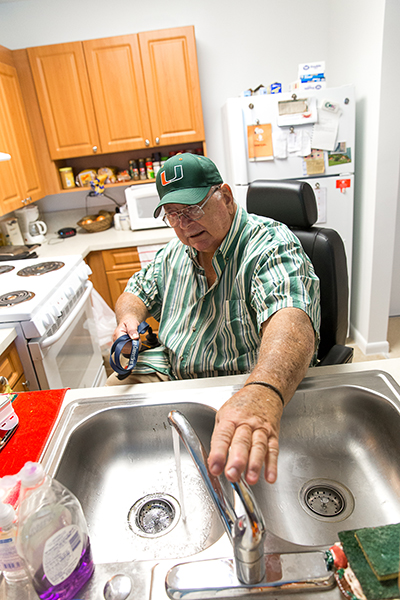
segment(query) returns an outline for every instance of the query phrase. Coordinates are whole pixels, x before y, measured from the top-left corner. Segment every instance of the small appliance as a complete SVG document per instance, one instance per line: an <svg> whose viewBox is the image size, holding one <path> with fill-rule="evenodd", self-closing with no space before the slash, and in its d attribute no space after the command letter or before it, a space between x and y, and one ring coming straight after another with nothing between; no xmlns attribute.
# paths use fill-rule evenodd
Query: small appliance
<svg viewBox="0 0 400 600"><path fill-rule="evenodd" d="M132 230L139 230L165 227L166 225L160 216L156 220L153 216L153 213L159 201L156 185L154 182L149 184L141 184L133 185L125 189L125 194L130 222L130 226Z"/></svg>
<svg viewBox="0 0 400 600"><path fill-rule="evenodd" d="M3 234L4 234L7 245L23 245L24 241L21 233L17 218L15 217L6 217L0 220L0 227Z"/></svg>
<svg viewBox="0 0 400 600"><path fill-rule="evenodd" d="M15 211L20 224L20 226L25 244L42 244L46 242L45 234L47 233L47 227L45 223L39 219L39 211L37 206L33 205L29 205Z"/></svg>

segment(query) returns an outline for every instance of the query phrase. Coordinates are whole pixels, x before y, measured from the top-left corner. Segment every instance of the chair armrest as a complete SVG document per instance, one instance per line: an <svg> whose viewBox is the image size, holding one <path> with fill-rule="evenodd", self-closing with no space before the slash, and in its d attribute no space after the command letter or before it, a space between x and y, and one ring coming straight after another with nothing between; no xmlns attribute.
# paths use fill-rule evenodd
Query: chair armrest
<svg viewBox="0 0 400 600"><path fill-rule="evenodd" d="M337 344L330 349L323 359L319 362L317 366L323 366L341 364L351 363L353 359L354 349L351 347L346 346Z"/></svg>

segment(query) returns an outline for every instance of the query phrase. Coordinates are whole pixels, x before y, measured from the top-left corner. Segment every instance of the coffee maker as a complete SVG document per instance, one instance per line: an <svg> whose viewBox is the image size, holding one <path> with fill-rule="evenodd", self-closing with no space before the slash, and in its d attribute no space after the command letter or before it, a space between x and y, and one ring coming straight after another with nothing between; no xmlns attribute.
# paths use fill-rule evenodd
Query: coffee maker
<svg viewBox="0 0 400 600"><path fill-rule="evenodd" d="M39 220L39 211L37 206L33 205L30 205L23 208L16 210L15 213L18 219L25 244L31 245L32 244L43 244L46 240L45 235L47 231L47 227L45 223Z"/></svg>

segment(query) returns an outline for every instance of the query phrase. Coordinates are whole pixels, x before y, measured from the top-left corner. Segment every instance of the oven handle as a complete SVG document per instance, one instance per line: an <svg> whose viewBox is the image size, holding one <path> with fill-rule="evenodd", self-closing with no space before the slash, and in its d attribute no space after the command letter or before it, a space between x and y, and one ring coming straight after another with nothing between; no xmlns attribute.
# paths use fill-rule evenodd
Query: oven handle
<svg viewBox="0 0 400 600"><path fill-rule="evenodd" d="M56 333L52 336L46 339L39 344L42 349L49 347L55 343L63 336L65 332L69 327L71 323L79 313L83 307L90 295L93 287L93 284L88 280L86 285L86 289L83 295L80 299L78 303L70 314L67 319Z"/></svg>

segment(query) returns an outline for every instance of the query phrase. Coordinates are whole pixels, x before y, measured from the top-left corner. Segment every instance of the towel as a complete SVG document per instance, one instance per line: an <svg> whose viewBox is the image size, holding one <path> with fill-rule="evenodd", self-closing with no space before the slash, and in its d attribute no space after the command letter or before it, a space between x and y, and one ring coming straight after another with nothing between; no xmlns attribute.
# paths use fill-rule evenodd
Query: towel
<svg viewBox="0 0 400 600"><path fill-rule="evenodd" d="M52 429L60 411L67 389L59 389L55 390L48 390L18 393L12 405L19 419L19 425L15 433L0 453L0 477L17 474L27 461L37 462L40 458Z"/></svg>

